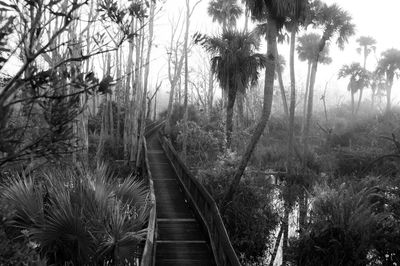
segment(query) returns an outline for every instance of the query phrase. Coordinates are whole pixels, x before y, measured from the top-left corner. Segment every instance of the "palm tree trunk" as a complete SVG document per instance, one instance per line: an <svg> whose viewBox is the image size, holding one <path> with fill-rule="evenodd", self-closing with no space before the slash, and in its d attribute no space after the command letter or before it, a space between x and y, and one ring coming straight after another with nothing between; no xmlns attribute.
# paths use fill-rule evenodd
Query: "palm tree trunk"
<svg viewBox="0 0 400 266"><path fill-rule="evenodd" d="M386 113L390 113L391 111L391 92L393 81L394 80L388 80L386 83L386 87L387 93L386 91L387 100Z"/></svg>
<svg viewBox="0 0 400 266"><path fill-rule="evenodd" d="M237 102L238 120L238 126L239 128L243 128L244 126L244 105L243 107L244 99L244 93L242 92L238 92L237 97Z"/></svg>
<svg viewBox="0 0 400 266"><path fill-rule="evenodd" d="M360 106L363 94L363 88L360 88L359 95L359 97L357 107L355 113L356 114L358 113Z"/></svg>
<svg viewBox="0 0 400 266"><path fill-rule="evenodd" d="M233 127L233 113L236 94L233 89L229 89L225 90L228 91L228 102L226 106L226 144L228 149L231 148L232 135Z"/></svg>
<svg viewBox="0 0 400 266"><path fill-rule="evenodd" d="M293 170L294 141L294 119L295 115L296 95L296 83L295 79L294 58L295 48L296 34L296 30L292 29L291 35L290 48L290 69L291 91L290 100L289 121L288 144L287 165L289 177L293 174Z"/></svg>
<svg viewBox="0 0 400 266"><path fill-rule="evenodd" d="M294 63L295 44L296 36L296 29L292 29L291 35L290 48L290 71L291 89L289 121L288 147L287 161L287 165L288 173L286 176L286 186L288 186L288 179L294 177L294 169L293 165L294 157L294 118L295 114L296 92L295 74ZM289 213L289 208L288 199L284 196L284 211L283 228L282 261L282 265L286 265L287 261L288 233L289 227L288 225Z"/></svg>
<svg viewBox="0 0 400 266"><path fill-rule="evenodd" d="M307 108L307 103L309 91L310 79L312 63L312 61L308 61L308 66L306 84L304 97L303 106L303 116L302 127L301 131L303 134L305 126L306 122Z"/></svg>
<svg viewBox="0 0 400 266"><path fill-rule="evenodd" d="M278 77L278 79L280 90L282 101L283 106L285 115L288 117L289 117L288 105L286 97L286 94L283 82L282 72L281 71L281 67L278 65L276 66L276 70ZM278 50L277 49L276 51L277 59L279 55ZM276 64L279 64L278 60L276 63Z"/></svg>
<svg viewBox="0 0 400 266"><path fill-rule="evenodd" d="M354 93L351 89L351 106L352 116L354 116L355 112L355 104Z"/></svg>
<svg viewBox="0 0 400 266"><path fill-rule="evenodd" d="M311 125L312 116L313 108L314 88L316 77L318 63L318 59L312 63L312 64L310 80L309 93L308 98L307 113L305 126L303 134L303 140L304 144L303 151L303 170L306 170L307 160L308 146L309 142L308 137L309 139L309 133Z"/></svg>
<svg viewBox="0 0 400 266"><path fill-rule="evenodd" d="M267 53L266 55L267 59L265 73L264 95L263 104L263 108L260 120L256 127L244 154L234 175L230 186L224 197L221 211L222 215L228 206L228 204L232 199L240 182L242 176L253 152L260 138L263 133L269 119L271 112L273 98L274 80L276 61L277 29L274 19L268 18L267 47Z"/></svg>

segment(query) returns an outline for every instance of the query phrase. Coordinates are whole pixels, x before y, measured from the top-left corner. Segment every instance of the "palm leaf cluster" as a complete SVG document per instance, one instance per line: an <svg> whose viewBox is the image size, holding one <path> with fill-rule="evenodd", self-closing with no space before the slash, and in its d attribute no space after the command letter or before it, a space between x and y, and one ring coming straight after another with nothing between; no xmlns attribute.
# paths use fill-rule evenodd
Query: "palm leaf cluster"
<svg viewBox="0 0 400 266"><path fill-rule="evenodd" d="M332 58L329 55L329 47L327 44L324 48L323 51L319 53L319 42L321 38L322 37L318 34L314 33L308 33L310 34L305 34L299 37L298 38L298 45L296 49L298 53L298 56L301 61L305 61L312 62L316 57L317 59L318 52L319 54L318 63L326 64L330 64L332 62Z"/></svg>
<svg viewBox="0 0 400 266"><path fill-rule="evenodd" d="M388 80L393 80L393 79L396 74L399 69L400 71L400 51L392 48L393 49L389 49L382 53L382 56L378 63L377 70L377 72L382 74L386 74Z"/></svg>
<svg viewBox="0 0 400 266"><path fill-rule="evenodd" d="M109 263L116 265L133 265L135 256L137 257L138 245L146 233L144 228L148 218L149 208L148 192L143 183L133 178L128 178L121 182L110 179L105 166L93 172L82 169L76 170L53 170L39 174L36 178L30 177L19 177L11 179L4 184L1 189L1 200L14 211L8 222L9 227L18 230L24 230L32 242L36 243L38 252L51 263L59 264L70 263L77 265L95 265Z"/></svg>
<svg viewBox="0 0 400 266"><path fill-rule="evenodd" d="M217 22L222 25L224 30L228 28L235 27L237 19L241 16L243 12L242 8L238 5L236 0L212 0L209 4L208 9L208 13L212 18L213 22Z"/></svg>
<svg viewBox="0 0 400 266"><path fill-rule="evenodd" d="M226 31L219 37L208 37L203 43L207 50L209 52L213 55L212 60L212 70L216 75L222 88L228 91L229 94L238 91L238 90L243 92L249 85L255 85L257 82L260 74L259 69L264 68L266 60L264 55L256 52L260 45L260 40L256 33L251 33L235 31Z"/></svg>
<svg viewBox="0 0 400 266"><path fill-rule="evenodd" d="M371 74L370 72L366 70L358 63L353 63L350 65L344 65L340 70L338 76L339 78L343 78L349 76L350 76L350 81L348 85L348 90L353 94L362 89L370 86Z"/></svg>
<svg viewBox="0 0 400 266"><path fill-rule="evenodd" d="M333 36L337 35L336 43L340 49L344 48L345 43L347 43L350 36L354 35L355 31L355 26L352 22L351 16L347 12L343 10L336 4L328 5L324 3L318 1L315 10L313 10L311 17L311 23L313 23L315 27L319 27L323 28L324 33L322 37L324 42L330 40Z"/></svg>
<svg viewBox="0 0 400 266"><path fill-rule="evenodd" d="M306 11L309 6L309 1L299 0L244 0L245 3L251 11L253 18L259 21L263 21L267 18L274 20L276 24L278 30L282 28L286 24L292 21L296 21L300 22L305 19Z"/></svg>

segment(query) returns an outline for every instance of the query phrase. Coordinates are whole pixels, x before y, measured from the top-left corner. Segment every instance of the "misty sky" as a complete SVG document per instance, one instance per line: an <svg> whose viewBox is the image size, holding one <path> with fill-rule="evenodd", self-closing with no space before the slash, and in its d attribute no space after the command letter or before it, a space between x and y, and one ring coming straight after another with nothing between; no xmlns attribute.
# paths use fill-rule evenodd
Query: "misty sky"
<svg viewBox="0 0 400 266"><path fill-rule="evenodd" d="M327 81L328 83L327 97L331 99L330 104L336 104L339 102L348 101L350 97L347 91L347 80L341 80L337 81L337 73L340 67L344 64L349 64L353 62L362 62L362 56L357 53L357 47L356 39L361 35L373 36L377 41L377 47L376 54L371 54L368 59L367 68L370 70L374 69L381 52L389 48L396 48L400 49L400 34L397 34L397 29L400 25L400 0L383 0L379 1L367 0L324 0L327 4L336 3L349 13L353 18L353 22L356 26L356 35L351 38L343 51L339 50L333 43L331 46L331 55L333 62L328 66L319 66L317 77L316 86L317 91L316 98L322 94L317 90L320 88L324 89ZM165 48L168 43L170 34L170 25L169 20L178 18L179 12L184 12L185 4L185 0L167 0L161 13L160 13L156 22L155 38L155 42L158 46L155 50L153 59L157 62L154 66L152 72L154 76L166 77L166 52ZM191 24L191 34L198 31L209 34L216 34L221 30L217 23L213 23L207 12L208 0L203 0L194 12ZM296 59L296 76L299 89L302 90L302 85L305 81L306 73L306 64ZM400 90L395 82L393 89L393 103L397 105L400 101ZM280 53L288 59L289 49L288 45L284 44L279 47ZM199 63L197 58L194 54L189 62L192 67ZM168 86L168 82L166 79L164 83L165 88L163 94L163 98L167 96ZM238 28L243 27L244 22L242 20L238 22ZM288 70L284 74L285 80L288 81ZM266 52L265 45L260 52ZM368 91L364 97L369 97ZM197 1L191 0L192 5ZM317 105L321 103L316 101Z"/></svg>

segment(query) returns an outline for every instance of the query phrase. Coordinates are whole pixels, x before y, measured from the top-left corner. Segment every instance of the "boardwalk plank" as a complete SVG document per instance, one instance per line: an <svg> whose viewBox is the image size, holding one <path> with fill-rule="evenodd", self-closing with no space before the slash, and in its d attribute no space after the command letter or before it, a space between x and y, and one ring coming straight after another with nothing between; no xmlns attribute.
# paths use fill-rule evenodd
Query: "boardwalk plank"
<svg viewBox="0 0 400 266"><path fill-rule="evenodd" d="M203 232L199 222L196 219L190 206L187 202L176 178L175 173L167 158L163 152L160 143L156 137L152 137L148 142L148 147L149 151L148 155L150 167L154 182L155 191L157 206L158 242L156 244L156 265L195 266L199 265L210 266L215 265L214 258L209 243L207 235Z"/></svg>

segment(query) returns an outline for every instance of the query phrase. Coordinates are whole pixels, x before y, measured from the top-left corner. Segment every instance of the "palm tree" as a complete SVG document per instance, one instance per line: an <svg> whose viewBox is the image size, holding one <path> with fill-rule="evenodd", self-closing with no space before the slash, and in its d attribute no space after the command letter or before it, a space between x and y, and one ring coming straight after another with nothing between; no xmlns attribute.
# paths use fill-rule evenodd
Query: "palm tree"
<svg viewBox="0 0 400 266"><path fill-rule="evenodd" d="M206 48L212 55L212 70L216 76L222 88L228 95L228 102L226 106L226 136L227 146L229 149L231 142L231 136L233 128L233 109L237 93L240 92L244 93L249 84L254 85L257 83L259 75L259 69L265 66L266 59L263 55L255 52L259 47L260 43L259 39L255 33L240 32L230 30L225 32L219 37L207 37L203 43Z"/></svg>
<svg viewBox="0 0 400 266"><path fill-rule="evenodd" d="M307 104L307 100L309 92L311 69L314 58L317 56L319 45L319 41L322 37L318 34L314 33L306 33L298 38L298 44L297 48L298 56L300 61L306 61L308 65L307 72L306 84L304 97L303 110L303 117L306 118ZM327 44L321 53L320 52L319 61L320 64L329 64L332 62L332 58L329 55L329 47ZM302 130L304 132L305 120L304 118L302 125Z"/></svg>
<svg viewBox="0 0 400 266"><path fill-rule="evenodd" d="M387 50L383 52L381 58L378 63L377 72L378 74L385 75L386 79L386 88L387 104L386 111L389 112L391 111L391 92L393 84L394 78L394 77L399 75L400 67L400 50L398 50L393 48Z"/></svg>
<svg viewBox="0 0 400 266"><path fill-rule="evenodd" d="M315 4L315 9L310 15L315 27L323 28L323 33L318 45L318 49L312 63L308 99L306 122L303 135L304 147L303 153L304 153L303 167L305 168L306 164L306 154L308 151L308 136L312 117L314 89L316 77L318 63L320 59L322 52L334 36L336 36L336 42L340 49L344 49L344 44L349 40L347 39L355 33L355 25L351 23L352 17L345 11L344 11L336 4L329 5L316 1Z"/></svg>
<svg viewBox="0 0 400 266"><path fill-rule="evenodd" d="M278 33L283 27L286 22L291 21L298 21L304 18L308 5L308 0L246 0L245 2L252 15L252 17L261 22L267 21L267 26L266 39L267 43L265 79L264 89L263 108L261 117L256 127L232 180L230 187L224 197L221 212L224 213L229 202L231 201L238 186L241 178L259 139L261 136L270 117L272 104L275 72L277 56L277 41ZM285 265L286 261L284 258L283 262Z"/></svg>
<svg viewBox="0 0 400 266"><path fill-rule="evenodd" d="M222 27L223 31L227 31L228 29L232 29L236 26L236 22L243 12L242 8L238 5L236 0L212 0L209 4L208 9L208 13L212 18L214 23L216 21L223 26Z"/></svg>
<svg viewBox="0 0 400 266"><path fill-rule="evenodd" d="M371 52L376 50L376 45L375 47L376 41L373 37L367 36L361 36L356 40L360 47L358 48L357 49L358 54L359 53L363 52L364 61L363 62L363 68L366 69L366 65L367 59L368 56Z"/></svg>
<svg viewBox="0 0 400 266"><path fill-rule="evenodd" d="M344 78L348 76L350 76L350 80L348 84L348 91L350 91L351 95L351 99L352 113L353 115L357 113L358 111L358 107L355 111L354 100L354 94L358 92L361 94L361 92L364 88L369 86L371 77L371 74L366 70L358 63L353 63L350 65L345 65L339 70L338 77L340 78Z"/></svg>
<svg viewBox="0 0 400 266"><path fill-rule="evenodd" d="M376 41L373 37L367 36L360 36L357 40L358 43L360 47L358 48L357 49L358 54L359 53L363 52L363 56L364 58L363 63L363 67L366 71L366 65L368 56L373 50L375 53L376 48L375 43L376 45ZM356 113L358 112L361 103L363 92L363 88L360 88L359 99L358 101Z"/></svg>

